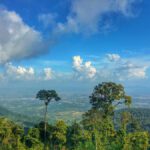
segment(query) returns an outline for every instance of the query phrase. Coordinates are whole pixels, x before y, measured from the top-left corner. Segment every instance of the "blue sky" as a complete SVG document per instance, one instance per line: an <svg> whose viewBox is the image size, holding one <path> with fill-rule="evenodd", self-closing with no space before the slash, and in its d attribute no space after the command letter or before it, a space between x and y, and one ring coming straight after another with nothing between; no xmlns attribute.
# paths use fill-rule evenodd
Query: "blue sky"
<svg viewBox="0 0 150 150"><path fill-rule="evenodd" d="M80 89L86 90L90 89L99 82L106 81L112 81L124 84L128 91L136 95L140 91L141 95L148 94L150 87L150 72L149 68L150 64L150 28L150 21L149 17L150 11L150 1L146 0L73 0L47 0L43 1L35 0L0 0L0 71L1 88L15 87L15 89L20 87L25 88L29 87L44 88L55 88L61 90L66 89L82 91Z"/></svg>

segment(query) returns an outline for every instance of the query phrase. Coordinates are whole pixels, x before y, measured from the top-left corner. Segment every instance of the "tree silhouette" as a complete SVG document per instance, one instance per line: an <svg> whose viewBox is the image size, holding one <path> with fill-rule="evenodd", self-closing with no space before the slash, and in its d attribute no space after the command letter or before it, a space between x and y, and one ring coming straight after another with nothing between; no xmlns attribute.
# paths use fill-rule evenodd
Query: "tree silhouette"
<svg viewBox="0 0 150 150"><path fill-rule="evenodd" d="M44 101L45 107L44 122L44 150L46 149L46 137L47 123L47 109L48 105L52 100L59 101L60 99L60 98L56 92L55 90L41 90L37 93L36 98L41 100Z"/></svg>

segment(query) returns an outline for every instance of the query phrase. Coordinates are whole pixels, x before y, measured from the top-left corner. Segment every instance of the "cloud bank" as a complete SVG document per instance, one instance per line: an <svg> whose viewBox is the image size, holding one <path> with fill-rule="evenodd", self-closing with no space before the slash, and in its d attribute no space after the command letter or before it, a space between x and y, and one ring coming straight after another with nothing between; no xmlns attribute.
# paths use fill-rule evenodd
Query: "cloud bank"
<svg viewBox="0 0 150 150"><path fill-rule="evenodd" d="M118 54L107 54L107 58L110 62L111 63L107 63L111 66L112 66L113 74L114 78L117 78L119 80L124 80L139 79L143 79L147 77L147 71L149 67L145 61L145 64L144 65L133 61L129 59L120 58L122 57Z"/></svg>
<svg viewBox="0 0 150 150"><path fill-rule="evenodd" d="M149 67L149 66L147 62L140 63L136 63L140 61L138 60L133 59L126 58L126 59L122 57L118 54L112 54L110 53L105 55L107 56L100 60L95 60L98 62L98 66L94 61L83 61L82 57L78 55L72 57L72 70L65 71L65 72L60 70L59 72L54 70L53 70L51 65L45 65L48 67L45 67L38 69L31 66L16 66L11 63L7 63L4 65L3 72L0 73L0 80L27 80L46 81L50 81L57 80L62 81L64 80L75 81L79 80L80 81L121 81L142 80L147 79L147 75Z"/></svg>

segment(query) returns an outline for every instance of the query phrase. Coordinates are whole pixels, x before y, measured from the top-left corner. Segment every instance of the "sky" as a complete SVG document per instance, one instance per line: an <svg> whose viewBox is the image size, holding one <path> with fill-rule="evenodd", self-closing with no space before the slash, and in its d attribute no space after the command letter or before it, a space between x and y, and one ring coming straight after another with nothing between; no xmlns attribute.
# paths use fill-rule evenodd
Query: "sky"
<svg viewBox="0 0 150 150"><path fill-rule="evenodd" d="M62 0L46 0L42 1L38 0L0 0L0 90L5 89L20 90L21 87L25 91L33 88L38 89L43 88L53 88L60 91L81 92L85 92L89 91L97 84L101 82L106 82L110 81L123 84L129 93L136 95L149 95L150 85L150 21L149 17L150 11L150 0Z"/></svg>

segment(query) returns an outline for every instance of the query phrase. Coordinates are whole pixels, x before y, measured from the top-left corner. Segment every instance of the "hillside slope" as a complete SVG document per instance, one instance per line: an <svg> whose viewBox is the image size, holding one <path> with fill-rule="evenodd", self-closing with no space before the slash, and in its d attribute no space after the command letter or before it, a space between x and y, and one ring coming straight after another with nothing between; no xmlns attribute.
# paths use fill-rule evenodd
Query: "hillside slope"
<svg viewBox="0 0 150 150"><path fill-rule="evenodd" d="M117 121L115 122L119 122L121 115L122 112L130 112L133 117L134 118L140 123L141 127L145 130L150 131L150 108L132 108L128 109L121 109L116 111L115 116L115 117Z"/></svg>

